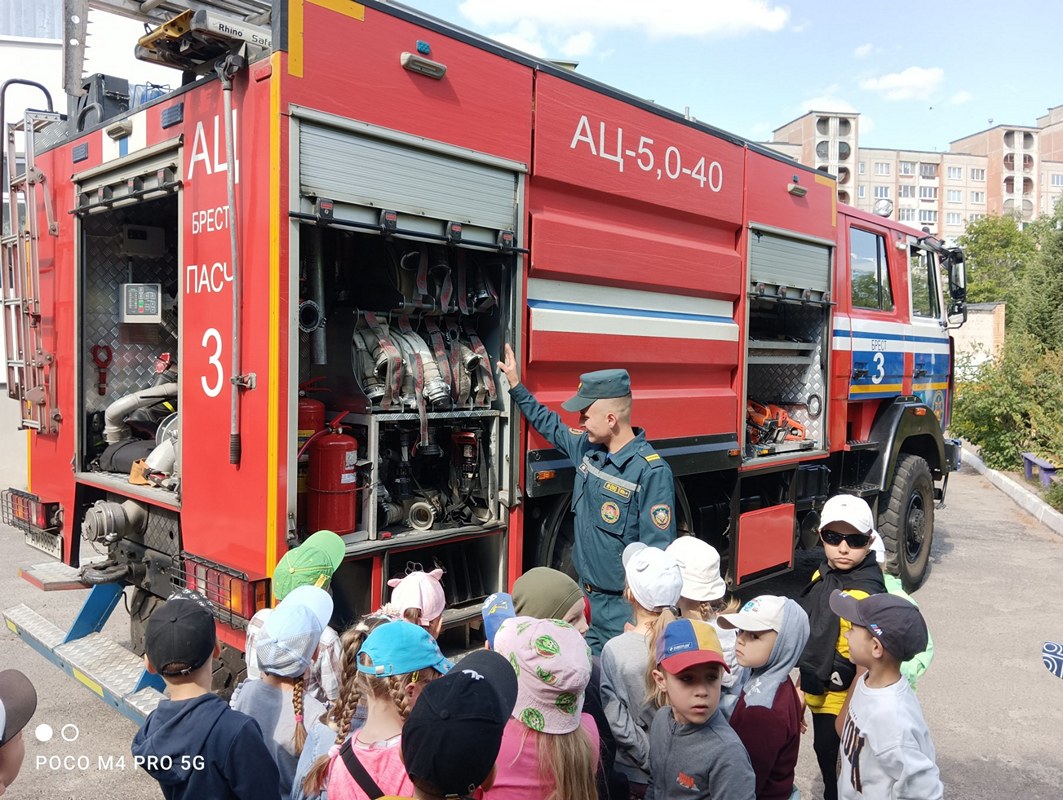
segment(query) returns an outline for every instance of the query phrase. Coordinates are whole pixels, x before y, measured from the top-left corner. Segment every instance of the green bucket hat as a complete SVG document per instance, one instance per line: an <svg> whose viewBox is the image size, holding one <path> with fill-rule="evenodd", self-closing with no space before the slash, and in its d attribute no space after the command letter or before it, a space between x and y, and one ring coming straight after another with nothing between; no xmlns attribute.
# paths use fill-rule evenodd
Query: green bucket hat
<svg viewBox="0 0 1063 800"><path fill-rule="evenodd" d="M346 546L342 538L334 532L327 530L321 530L311 535L300 545L288 551L279 561L272 576L273 595L275 602L281 601L295 588L305 585L315 585L321 588L326 588L334 573L344 559Z"/></svg>

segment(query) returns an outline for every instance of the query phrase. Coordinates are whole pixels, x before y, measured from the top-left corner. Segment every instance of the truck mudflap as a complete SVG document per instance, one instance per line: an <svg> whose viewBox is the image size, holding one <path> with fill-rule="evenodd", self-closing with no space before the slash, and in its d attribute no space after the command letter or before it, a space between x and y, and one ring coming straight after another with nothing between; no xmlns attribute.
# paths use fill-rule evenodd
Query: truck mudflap
<svg viewBox="0 0 1063 800"><path fill-rule="evenodd" d="M140 725L163 698L164 684L161 677L146 670L143 659L103 634L101 630L122 596L124 584L103 584L92 587L68 632L63 630L24 604L3 610L3 615L8 628L39 653L132 721ZM55 567L66 565L48 564L47 580L72 582L76 580L77 570L68 566L69 575L54 575ZM24 576L42 588L48 588L29 576L35 569L29 567Z"/></svg>

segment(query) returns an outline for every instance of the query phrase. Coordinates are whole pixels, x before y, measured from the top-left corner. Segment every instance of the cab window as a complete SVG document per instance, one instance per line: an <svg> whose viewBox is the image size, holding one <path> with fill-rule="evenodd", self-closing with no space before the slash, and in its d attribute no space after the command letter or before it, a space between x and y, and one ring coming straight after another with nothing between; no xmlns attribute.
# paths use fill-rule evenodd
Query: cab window
<svg viewBox="0 0 1063 800"><path fill-rule="evenodd" d="M941 319L941 312L938 285L938 269L936 259L933 253L913 247L910 254L910 276L912 295L912 313L914 317Z"/></svg>
<svg viewBox="0 0 1063 800"><path fill-rule="evenodd" d="M893 310L894 306L890 282L885 238L881 235L855 228L850 228L850 262L852 286L852 307L888 311Z"/></svg>

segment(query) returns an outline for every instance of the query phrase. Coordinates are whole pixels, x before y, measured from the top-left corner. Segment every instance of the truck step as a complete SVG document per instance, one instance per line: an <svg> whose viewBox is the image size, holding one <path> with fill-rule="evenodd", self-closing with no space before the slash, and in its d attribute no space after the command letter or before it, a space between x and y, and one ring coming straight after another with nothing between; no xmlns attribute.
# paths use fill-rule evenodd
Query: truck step
<svg viewBox="0 0 1063 800"><path fill-rule="evenodd" d="M147 715L165 698L161 691L161 678L146 673L142 659L101 633L91 633L81 638L66 642L66 633L23 603L3 612L8 627L28 644L134 722L142 724Z"/></svg>
<svg viewBox="0 0 1063 800"><path fill-rule="evenodd" d="M869 450L878 448L880 442L868 440L847 440L844 446L844 450L848 451Z"/></svg>
<svg viewBox="0 0 1063 800"><path fill-rule="evenodd" d="M881 488L876 484L865 483L854 485L843 485L839 487L839 493L844 494L848 494L864 498L879 494Z"/></svg>
<svg viewBox="0 0 1063 800"><path fill-rule="evenodd" d="M52 591L90 588L84 583L80 579L79 569L57 561L23 567L19 568L19 576L43 591Z"/></svg>

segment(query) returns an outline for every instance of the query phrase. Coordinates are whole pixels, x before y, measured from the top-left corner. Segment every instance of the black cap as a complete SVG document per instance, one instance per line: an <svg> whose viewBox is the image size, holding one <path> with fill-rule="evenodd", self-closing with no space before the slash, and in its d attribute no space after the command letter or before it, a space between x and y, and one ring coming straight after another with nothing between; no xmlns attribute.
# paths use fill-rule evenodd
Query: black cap
<svg viewBox="0 0 1063 800"><path fill-rule="evenodd" d="M215 621L208 603L186 595L171 597L151 615L146 628L145 651L153 668L163 676L186 675L199 668L212 657L216 641ZM171 665L182 665L181 669L165 669Z"/></svg>
<svg viewBox="0 0 1063 800"><path fill-rule="evenodd" d="M516 702L517 678L513 668L506 658L493 651L479 650L464 657L447 675L427 683L403 727L401 744L403 761L408 775L416 783L419 778L450 799L468 796L487 779L497 758L504 730Z"/></svg>
<svg viewBox="0 0 1063 800"><path fill-rule="evenodd" d="M859 599L841 590L834 590L830 597L830 607L832 611L855 625L867 628L872 636L880 641L884 649L901 662L907 661L925 650L928 645L928 632L926 624L918 608L909 600L890 594L875 594Z"/></svg>
<svg viewBox="0 0 1063 800"><path fill-rule="evenodd" d="M22 730L34 714L37 703L37 694L30 680L21 671L10 669L0 672L0 746L5 745Z"/></svg>

